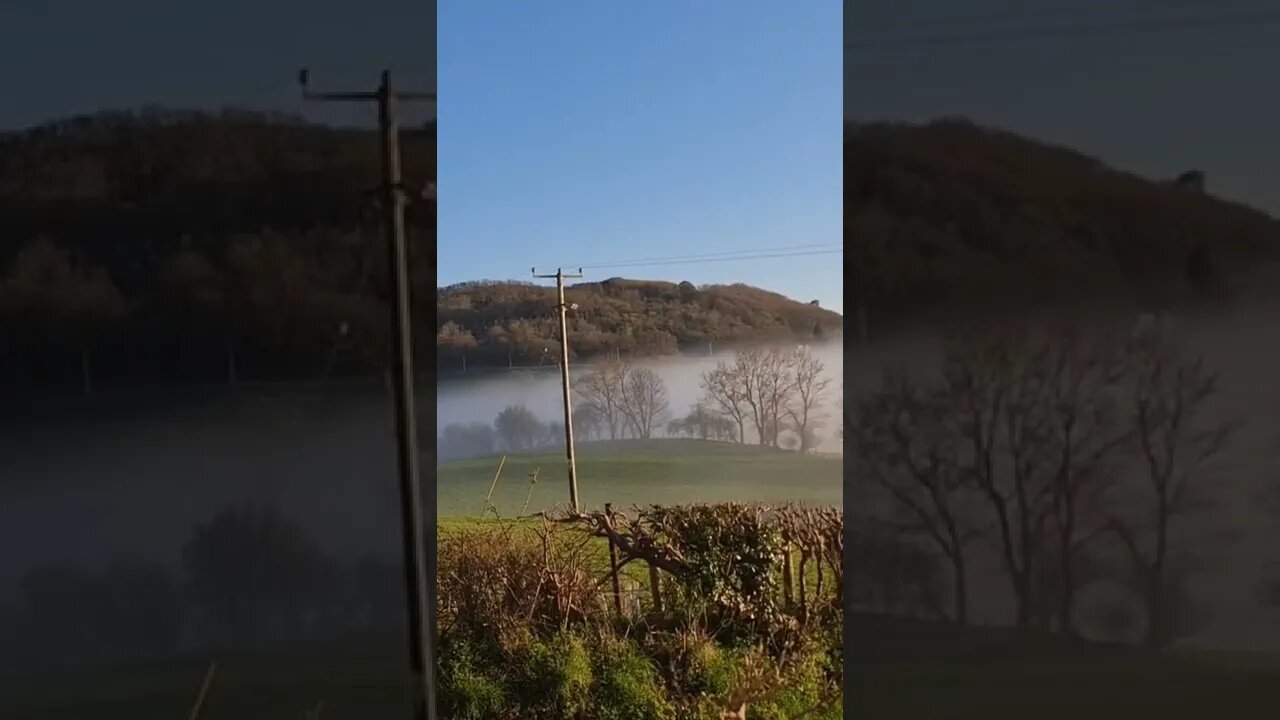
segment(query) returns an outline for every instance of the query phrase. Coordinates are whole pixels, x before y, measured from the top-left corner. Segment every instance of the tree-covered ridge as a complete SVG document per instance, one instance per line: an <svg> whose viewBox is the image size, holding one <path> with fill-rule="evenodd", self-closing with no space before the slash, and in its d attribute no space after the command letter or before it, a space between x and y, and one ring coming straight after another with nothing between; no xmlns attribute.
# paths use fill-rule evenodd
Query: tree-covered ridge
<svg viewBox="0 0 1280 720"><path fill-rule="evenodd" d="M742 284L697 287L693 284L613 278L599 282L579 283L566 289L566 301L575 306L569 312L572 356L583 358L612 355L660 355L686 351L708 352L721 345L784 339L810 340L837 337L842 331L843 319L838 313ZM468 282L437 290L438 347L445 361L460 367L463 362L510 365L554 363L559 351L555 288L518 282Z"/></svg>
<svg viewBox="0 0 1280 720"><path fill-rule="evenodd" d="M1280 222L1254 209L1213 197L1195 183L1147 179L1108 167L1100 161L1075 152L961 120L947 119L927 124L848 124L845 137L846 283L852 293L886 313L984 298L1018 298L1045 301L1107 296L1148 304L1178 302L1209 290L1245 290L1246 270L1280 259ZM1170 179L1189 168L1170 166Z"/></svg>
<svg viewBox="0 0 1280 720"><path fill-rule="evenodd" d="M247 111L203 112L148 110L83 116L0 136L0 293L0 363L17 372L7 376L60 382L80 376L127 377L259 377L370 370L385 353L386 255L379 228L380 155L376 133L366 129L329 127L282 115ZM408 205L407 218L417 299L428 301L434 254L434 209L425 199ZM402 130L404 178L411 199L436 178L434 125ZM428 324L419 331L428 341L433 333Z"/></svg>

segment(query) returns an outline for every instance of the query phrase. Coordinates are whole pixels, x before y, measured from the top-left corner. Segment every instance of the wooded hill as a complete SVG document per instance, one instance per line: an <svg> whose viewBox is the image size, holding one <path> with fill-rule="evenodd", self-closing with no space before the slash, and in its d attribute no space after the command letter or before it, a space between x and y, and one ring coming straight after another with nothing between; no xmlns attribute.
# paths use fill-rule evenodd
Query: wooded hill
<svg viewBox="0 0 1280 720"><path fill-rule="evenodd" d="M654 356L686 351L706 354L719 346L784 339L812 341L839 337L844 321L838 313L743 284L696 287L692 284L612 278L602 282L582 283L566 288L566 301L577 306L569 312L572 356L586 358L604 355ZM559 352L555 288L517 282L471 282L439 289L437 297L441 362L460 368L466 363L517 365L555 363Z"/></svg>
<svg viewBox="0 0 1280 720"><path fill-rule="evenodd" d="M872 315L892 316L920 310L982 302L1073 302L1088 298L1160 306L1254 291L1259 279L1250 273L1260 267L1269 271L1280 258L1280 222L1259 211L1215 197L1199 187L1205 176L1188 167L1171 167L1168 180L1144 178L1118 170L1083 154L955 118L924 124L848 124L845 129L846 289L866 302Z"/></svg>
<svg viewBox="0 0 1280 720"><path fill-rule="evenodd" d="M378 232L379 144L373 131L316 125L291 116L246 111L206 112L150 110L82 116L0 136L0 362L19 383L129 379L293 376L356 369L381 356L387 333L385 251ZM418 297L427 300L433 274L434 210L426 200L409 205L407 217ZM432 125L402 131L404 177L410 191L435 181L435 131Z"/></svg>

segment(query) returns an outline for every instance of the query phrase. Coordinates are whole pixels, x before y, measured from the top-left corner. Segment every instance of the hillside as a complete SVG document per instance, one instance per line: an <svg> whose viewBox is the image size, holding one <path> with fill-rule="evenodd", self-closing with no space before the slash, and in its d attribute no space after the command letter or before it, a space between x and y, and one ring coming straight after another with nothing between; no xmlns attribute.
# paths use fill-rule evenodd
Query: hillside
<svg viewBox="0 0 1280 720"><path fill-rule="evenodd" d="M1109 167L1096 158L962 120L942 120L928 124L849 124L845 136L846 286L876 314L893 315L923 308L986 300L1052 302L1099 297L1156 306L1249 292L1256 280L1246 272L1257 265L1272 266L1280 257L1280 222L1263 213L1216 197L1198 187L1194 173L1183 183L1143 178ZM1170 178L1192 168L1171 168Z"/></svg>
<svg viewBox="0 0 1280 720"><path fill-rule="evenodd" d="M142 112L90 114L0 136L0 327L7 342L0 344L1 375L52 382L78 381L85 364L103 381L162 376L214 379L238 373L255 377L314 374L330 366L337 372L368 365L385 341L385 253L379 234L375 191L381 179L377 135L367 130L316 125L291 116L234 110L217 113L148 109ZM420 189L435 180L435 135L433 125L402 131L405 185ZM411 203L406 213L419 298L426 299L433 255L423 251L434 238L434 209L425 201ZM346 346L337 349L340 323L347 323Z"/></svg>
<svg viewBox="0 0 1280 720"><path fill-rule="evenodd" d="M677 283L613 278L602 282L576 284L566 289L566 299L578 307L569 312L573 355L582 358L619 352L642 355L664 355L690 349L705 352L719 345L780 339L807 339L837 337L844 321L837 313L764 290L740 284L696 287L688 282ZM438 345L443 364L459 367L464 358L473 364L537 364L547 352L553 357L559 352L555 288L515 282L475 282L441 288L437 291Z"/></svg>

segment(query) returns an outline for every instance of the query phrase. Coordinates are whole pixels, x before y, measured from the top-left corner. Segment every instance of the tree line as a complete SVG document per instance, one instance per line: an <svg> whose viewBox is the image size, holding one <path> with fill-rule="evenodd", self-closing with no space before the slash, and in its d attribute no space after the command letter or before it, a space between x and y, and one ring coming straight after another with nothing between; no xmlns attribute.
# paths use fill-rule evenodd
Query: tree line
<svg viewBox="0 0 1280 720"><path fill-rule="evenodd" d="M135 379L226 381L379 372L386 356L388 279L376 197L379 158L371 131L323 126L280 115L239 111L213 113L149 110L84 116L0 136L0 214L7 219L0 252L0 364L14 376L41 383L79 383L88 391L99 381ZM411 202L407 217L418 324L430 316L435 213L429 201ZM411 190L435 180L435 132L431 126L404 130L404 173ZM430 359L432 326L426 323L418 356Z"/></svg>
<svg viewBox="0 0 1280 720"><path fill-rule="evenodd" d="M822 439L818 432L828 419L826 407L832 384L821 361L807 345L790 348L751 348L737 352L732 361L722 361L699 378L704 395L693 403L684 416L673 416L669 390L657 371L625 360L608 360L573 381L573 427L577 441L684 437L744 444L750 439L761 445L810 452ZM483 456L499 451L520 452L563 447L565 431L561 422L544 422L524 405L509 405L492 422L452 423L443 428L438 444L442 459Z"/></svg>
<svg viewBox="0 0 1280 720"><path fill-rule="evenodd" d="M812 342L839 337L844 322L839 314L747 285L709 285L614 278L599 282L580 283L567 289L567 296L576 307L570 311L571 359L592 360L651 357L684 353L711 355L719 348L773 341ZM560 350L555 289L521 282L468 282L439 289L437 300L437 347L442 369L464 372L475 366L510 367L556 363Z"/></svg>
<svg viewBox="0 0 1280 720"><path fill-rule="evenodd" d="M939 370L926 378L891 373L879 390L859 400L853 409L849 428L853 451L849 458L865 524L863 544L880 544L854 564L854 594L873 604L901 602L966 624L974 548L994 547L1015 602L1014 624L1079 635L1081 592L1091 587L1116 587L1143 608L1136 616L1104 621L1113 632L1139 630L1147 647L1161 647L1196 629L1202 618L1186 587L1194 555L1179 539L1187 530L1187 515L1202 511L1216 475L1212 463L1229 444L1234 426L1214 416L1219 376L1188 351L1169 322L1148 320L1104 329L1071 321L1035 327L1006 325L972 328L948 338ZM890 568L875 565L877 551L898 557L896 599L867 587L890 577ZM885 539L905 532L917 541L896 544ZM910 563L914 578L902 574ZM949 609L938 601L950 597Z"/></svg>
<svg viewBox="0 0 1280 720"><path fill-rule="evenodd" d="M832 380L825 376L825 366L809 346L800 345L790 349L753 347L737 351L732 361L719 361L714 369L702 373L699 384L703 394L683 417L671 418L667 388L655 371L620 360L605 361L577 384L587 436L620 439L630 437L646 439L665 428L667 434L747 444L749 427L760 445L795 448L801 452L812 450L821 440L817 432L826 419L825 404Z"/></svg>

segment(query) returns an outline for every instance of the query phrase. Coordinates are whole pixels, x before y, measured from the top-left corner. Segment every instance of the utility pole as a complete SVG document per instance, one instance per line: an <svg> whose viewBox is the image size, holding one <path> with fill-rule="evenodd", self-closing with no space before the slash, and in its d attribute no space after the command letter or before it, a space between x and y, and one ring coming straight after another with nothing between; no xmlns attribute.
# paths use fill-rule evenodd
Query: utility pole
<svg viewBox="0 0 1280 720"><path fill-rule="evenodd" d="M405 196L401 175L398 126L395 115L396 104L401 101L435 101L435 94L393 91L389 71L382 72L380 85L375 91L318 93L310 91L308 69L298 73L304 99L335 102L374 102L378 104L383 175L381 192L387 238L389 272L394 298L391 306L392 336L391 369L396 422L404 565L408 607L410 666L417 694L414 704L416 720L435 719L434 648L434 593L435 547L436 542L434 505L429 519L430 533L424 531L422 499L418 466L408 260L404 221Z"/></svg>
<svg viewBox="0 0 1280 720"><path fill-rule="evenodd" d="M566 275L561 268L553 275L537 275L535 269L531 271L535 278L555 278L557 283L559 321L561 334L561 368L567 465L571 506L575 513L579 512L579 505L572 421L572 415L569 370L569 351L567 327L567 311L564 282L566 278L574 279L583 278L580 267L578 274Z"/></svg>

